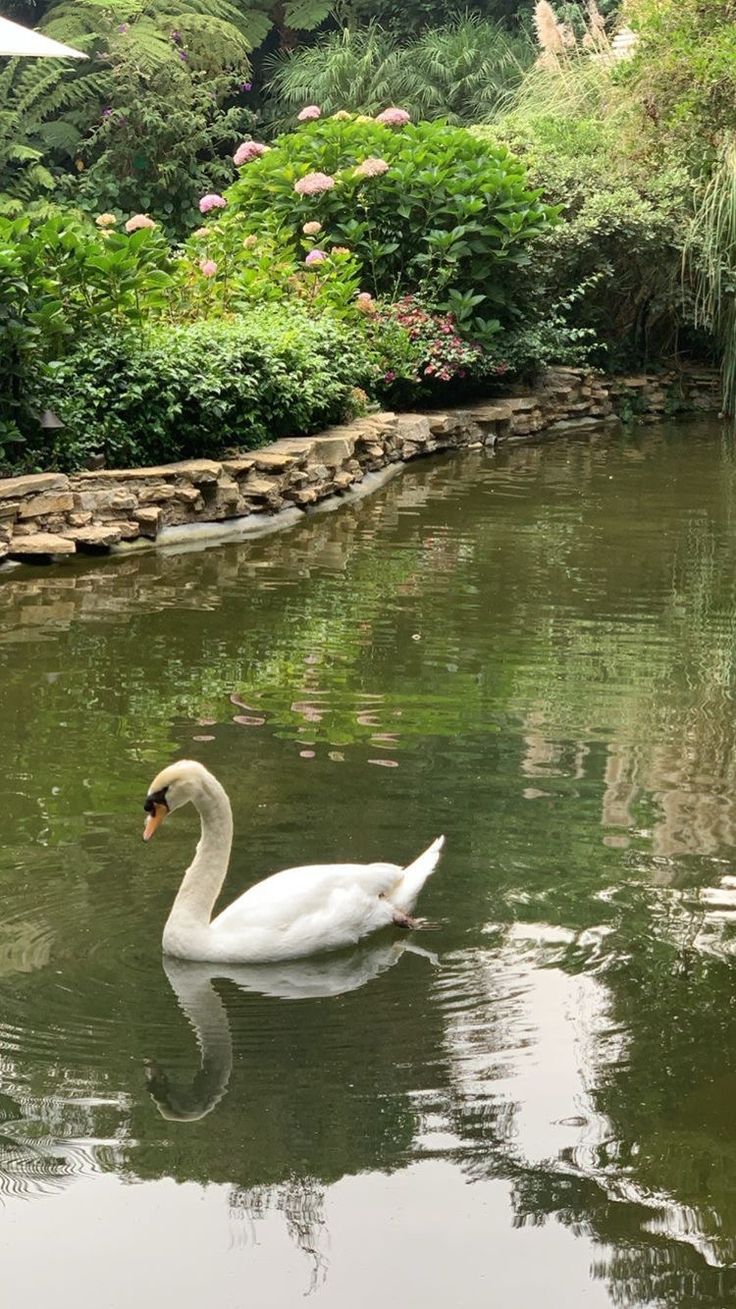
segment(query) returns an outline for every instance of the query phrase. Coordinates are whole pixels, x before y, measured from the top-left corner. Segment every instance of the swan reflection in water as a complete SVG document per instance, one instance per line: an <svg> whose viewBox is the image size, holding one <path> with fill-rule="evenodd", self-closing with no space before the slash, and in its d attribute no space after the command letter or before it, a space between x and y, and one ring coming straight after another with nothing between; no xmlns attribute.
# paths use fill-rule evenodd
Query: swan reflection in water
<svg viewBox="0 0 736 1309"><path fill-rule="evenodd" d="M212 982L221 979L231 981L242 990L289 1001L335 997L360 988L396 964L404 953L419 955L435 965L439 962L436 955L406 939L396 941L379 941L348 952L269 964L235 965L187 962L164 956L163 967L179 1005L194 1030L200 1052L200 1067L189 1084L175 1084L155 1059L145 1065L148 1089L162 1117L174 1121L198 1121L210 1113L226 1093L232 1069L233 1058L231 1032L226 1007Z"/></svg>

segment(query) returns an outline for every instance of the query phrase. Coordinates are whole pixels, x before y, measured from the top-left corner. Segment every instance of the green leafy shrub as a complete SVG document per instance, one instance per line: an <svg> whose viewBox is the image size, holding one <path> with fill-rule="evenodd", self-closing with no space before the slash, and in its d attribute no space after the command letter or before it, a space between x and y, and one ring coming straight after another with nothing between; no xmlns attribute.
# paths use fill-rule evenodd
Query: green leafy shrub
<svg viewBox="0 0 736 1309"><path fill-rule="evenodd" d="M696 173L712 161L724 133L736 131L736 5L730 0L628 0L627 20L639 35L634 59L621 69L621 78L638 112L639 125L650 142L675 151L681 159L687 157Z"/></svg>
<svg viewBox="0 0 736 1309"><path fill-rule="evenodd" d="M110 210L121 216L144 210L163 222L170 236L183 237L198 217L197 202L202 194L218 190L232 180L232 154L239 141L253 129L256 115L231 100L235 87L232 72L214 75L177 62L167 62L145 75L129 56L119 66L100 117L80 151L85 168L66 182L65 190L71 199L92 214Z"/></svg>
<svg viewBox="0 0 736 1309"><path fill-rule="evenodd" d="M177 300L170 306L175 319L189 319L245 312L257 304L294 302L315 316L326 310L358 323L362 317L359 306L360 269L354 256L337 248L311 264L296 258L291 248L277 238L252 234L243 237L237 224L218 223L197 230L182 252L177 262L176 289Z"/></svg>
<svg viewBox="0 0 736 1309"><path fill-rule="evenodd" d="M488 323L507 317L516 297L519 269L528 264L532 242L555 223L555 211L540 201L539 192L530 188L523 165L502 145L479 140L470 133L438 122L393 126L364 118L337 117L307 123L298 131L279 138L274 148L243 166L240 178L227 193L228 207L220 223L235 224L240 235L268 233L278 237L302 260L312 252L304 234L318 224L321 250L348 249L358 261L364 290L392 298L421 289L424 300L434 308L453 312L465 328L482 337Z"/></svg>
<svg viewBox="0 0 736 1309"><path fill-rule="evenodd" d="M96 228L70 211L35 224L29 219L0 219L0 430L0 465L23 458L23 439L34 435L37 421L28 398L29 385L44 363L59 358L91 333L113 332L148 321L165 309L172 284L167 247L157 230L145 227L129 234Z"/></svg>
<svg viewBox="0 0 736 1309"><path fill-rule="evenodd" d="M102 453L110 466L138 465L191 457L220 455L229 448L250 448L283 435L305 434L344 418L354 404L354 387L371 387L379 371L378 357L363 334L325 313L317 321L295 308L265 306L233 320L201 321L183 326L158 326L145 335L129 333L87 341L82 348L49 367L36 382L34 398L38 407L52 407L66 426L48 434L51 443L32 452L37 462L45 467L75 468L92 454Z"/></svg>
<svg viewBox="0 0 736 1309"><path fill-rule="evenodd" d="M550 328L561 317L571 331L593 332L598 342L596 361L611 368L635 366L688 346L687 325L692 318L682 286L682 246L691 211L692 183L685 168L670 157L660 157L656 163L632 145L632 109L620 84L620 69L577 52L530 70L508 113L491 127L473 129L477 135L506 142L526 163L532 184L540 189L545 200L557 206L564 221L541 236L532 249L524 299L519 305L525 320L523 336L530 346L546 322ZM566 299L568 303L550 315L549 307ZM566 347L564 335L560 342L560 363Z"/></svg>

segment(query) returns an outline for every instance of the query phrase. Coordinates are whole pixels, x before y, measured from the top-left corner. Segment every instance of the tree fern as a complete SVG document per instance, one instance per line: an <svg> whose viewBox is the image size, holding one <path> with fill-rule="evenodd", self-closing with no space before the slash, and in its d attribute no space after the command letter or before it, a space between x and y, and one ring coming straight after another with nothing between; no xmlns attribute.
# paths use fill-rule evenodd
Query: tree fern
<svg viewBox="0 0 736 1309"><path fill-rule="evenodd" d="M285 5L284 16L286 24L290 27L313 32L329 15L332 8L331 0L288 0Z"/></svg>

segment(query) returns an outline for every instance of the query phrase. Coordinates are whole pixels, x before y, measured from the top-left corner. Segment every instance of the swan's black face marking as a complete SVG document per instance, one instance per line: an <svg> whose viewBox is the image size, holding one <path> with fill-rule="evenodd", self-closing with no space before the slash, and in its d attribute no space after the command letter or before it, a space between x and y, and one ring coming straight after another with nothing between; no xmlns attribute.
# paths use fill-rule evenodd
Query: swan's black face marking
<svg viewBox="0 0 736 1309"><path fill-rule="evenodd" d="M143 806L147 816L143 834L144 841L148 842L152 837L170 810L166 797L168 787L164 787L155 792L149 792Z"/></svg>
<svg viewBox="0 0 736 1309"><path fill-rule="evenodd" d="M143 806L145 812L149 814L155 813L156 805L163 805L168 811L169 807L166 798L166 793L169 787L165 787L158 791L148 794Z"/></svg>

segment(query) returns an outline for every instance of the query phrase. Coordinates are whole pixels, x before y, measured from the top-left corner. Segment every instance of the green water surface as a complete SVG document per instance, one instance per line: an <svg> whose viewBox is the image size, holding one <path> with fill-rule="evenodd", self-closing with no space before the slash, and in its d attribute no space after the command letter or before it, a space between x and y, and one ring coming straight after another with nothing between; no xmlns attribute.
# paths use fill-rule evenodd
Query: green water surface
<svg viewBox="0 0 736 1309"><path fill-rule="evenodd" d="M736 1305L736 725L736 450L727 432L705 423L417 462L372 497L260 542L4 572L0 577L0 1269L9 1304L131 1309L172 1302L180 1309L287 1309L307 1297L321 1309L403 1305L425 1309ZM443 862L420 902L434 931L382 934L347 954L273 968L209 969L161 961L160 930L197 837L194 811L181 811L144 847L141 804L154 773L181 755L200 759L217 773L232 797L237 832L224 904L270 871L314 860L409 860L442 831L448 838Z"/></svg>

